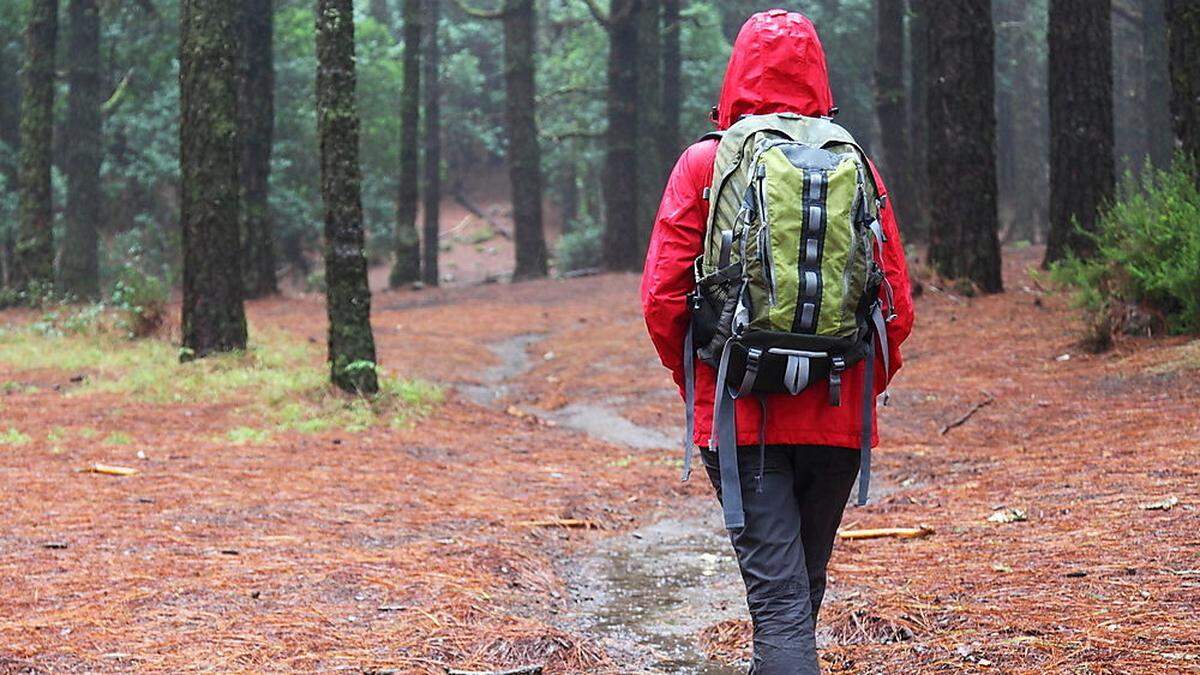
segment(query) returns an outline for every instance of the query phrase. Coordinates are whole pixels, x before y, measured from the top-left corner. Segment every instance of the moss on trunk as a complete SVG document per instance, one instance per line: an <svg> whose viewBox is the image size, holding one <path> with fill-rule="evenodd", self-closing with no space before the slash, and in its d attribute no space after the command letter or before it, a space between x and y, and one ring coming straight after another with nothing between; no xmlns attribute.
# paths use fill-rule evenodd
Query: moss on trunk
<svg viewBox="0 0 1200 675"><path fill-rule="evenodd" d="M15 243L11 284L17 289L46 290L52 285L54 276L53 212L51 183L53 112L55 85L55 52L58 28L58 0L31 0L29 8L29 16L25 39L25 64L22 73L22 103L20 127L21 143L19 181L19 227Z"/></svg>
<svg viewBox="0 0 1200 675"><path fill-rule="evenodd" d="M328 337L328 355L333 383L347 392L373 393L378 390L375 347L370 321L371 294L368 285L364 240L359 157L359 119L357 110L353 12L351 0L317 0L316 32L318 61L316 83L318 124L321 159L321 189L325 207L325 261L329 328Z"/></svg>
<svg viewBox="0 0 1200 675"><path fill-rule="evenodd" d="M237 99L237 0L182 0L180 7L180 136L181 218L183 233L183 302L182 307L183 359L198 358L216 352L245 349L247 333L244 311L239 236L239 157Z"/></svg>

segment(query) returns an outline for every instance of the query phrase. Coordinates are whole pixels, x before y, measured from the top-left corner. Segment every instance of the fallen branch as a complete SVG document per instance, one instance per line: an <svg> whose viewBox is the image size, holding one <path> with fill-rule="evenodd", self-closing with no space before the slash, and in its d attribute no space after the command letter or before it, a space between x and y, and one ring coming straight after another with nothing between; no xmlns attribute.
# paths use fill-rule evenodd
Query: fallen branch
<svg viewBox="0 0 1200 675"><path fill-rule="evenodd" d="M943 426L940 431L940 435L945 435L951 430L966 423L973 415L983 408L989 405L994 401L994 397L988 395L986 399L976 404L966 413L955 420Z"/></svg>
<svg viewBox="0 0 1200 675"><path fill-rule="evenodd" d="M539 664L537 665L529 665L507 670L497 671L474 671L447 669L447 675L542 675L544 666Z"/></svg>
<svg viewBox="0 0 1200 675"><path fill-rule="evenodd" d="M557 527L570 528L593 529L599 529L599 525L593 521L581 519L544 519L538 520L520 521L514 524L519 526L540 527Z"/></svg>
<svg viewBox="0 0 1200 675"><path fill-rule="evenodd" d="M923 524L917 527L909 528L884 528L853 530L840 530L838 536L843 539L854 540L872 539L889 537L896 538L921 538L934 533L933 528Z"/></svg>
<svg viewBox="0 0 1200 675"><path fill-rule="evenodd" d="M119 466L96 463L89 467L83 470L84 472L118 476L130 476L138 473L137 469Z"/></svg>

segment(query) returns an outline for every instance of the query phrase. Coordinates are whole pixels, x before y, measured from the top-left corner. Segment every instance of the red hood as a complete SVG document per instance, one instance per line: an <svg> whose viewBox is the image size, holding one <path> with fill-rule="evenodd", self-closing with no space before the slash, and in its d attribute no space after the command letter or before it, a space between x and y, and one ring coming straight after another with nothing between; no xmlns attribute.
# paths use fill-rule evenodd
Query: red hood
<svg viewBox="0 0 1200 675"><path fill-rule="evenodd" d="M725 75L717 110L717 127L725 130L743 115L790 111L810 116L828 115L833 106L824 51L813 23L802 14L774 9L752 15L742 27L735 41Z"/></svg>

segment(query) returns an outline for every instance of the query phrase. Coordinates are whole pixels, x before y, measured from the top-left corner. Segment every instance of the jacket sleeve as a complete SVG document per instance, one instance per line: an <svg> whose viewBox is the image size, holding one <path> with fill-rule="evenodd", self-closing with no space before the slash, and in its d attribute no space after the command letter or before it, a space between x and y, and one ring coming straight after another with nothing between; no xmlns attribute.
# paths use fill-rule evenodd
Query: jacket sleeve
<svg viewBox="0 0 1200 675"><path fill-rule="evenodd" d="M654 223L642 276L640 293L645 322L652 341L663 365L670 370L677 384L683 386L683 344L689 318L685 296L694 288L693 263L699 254L707 217L707 203L703 198L703 189L710 180L716 141L709 140L693 145L682 154L670 175Z"/></svg>
<svg viewBox="0 0 1200 675"><path fill-rule="evenodd" d="M891 290L894 317L887 325L890 367L879 387L880 391L885 388L902 365L901 345L911 332L914 322L914 310L911 294L911 286L904 247L893 207L893 200L888 196L880 213L880 219L886 240L883 246L882 261L886 281ZM871 168L881 195L888 195L887 189L873 164ZM881 294L886 292L886 287Z"/></svg>

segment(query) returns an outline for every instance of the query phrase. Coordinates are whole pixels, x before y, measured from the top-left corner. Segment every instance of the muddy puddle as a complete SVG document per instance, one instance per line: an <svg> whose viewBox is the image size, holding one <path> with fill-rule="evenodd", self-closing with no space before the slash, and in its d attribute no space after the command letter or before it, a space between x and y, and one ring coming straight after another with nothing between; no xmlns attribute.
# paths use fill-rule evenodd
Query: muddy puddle
<svg viewBox="0 0 1200 675"><path fill-rule="evenodd" d="M676 515L599 542L584 558L572 560L566 574L573 602L572 627L602 641L623 672L722 675L746 672L744 668L723 665L707 660L699 648L699 633L705 627L724 620L746 616L742 583L713 499L693 499Z"/></svg>
<svg viewBox="0 0 1200 675"><path fill-rule="evenodd" d="M721 522L719 507L714 499L697 497L686 502L676 513L635 530L600 540L581 556L562 561L560 571L567 581L572 602L569 611L560 619L565 626L601 641L624 673L673 673L697 675L722 675L746 672L744 668L721 665L705 658L699 647L700 630L721 621L746 616L742 582ZM534 414L608 443L635 448L677 448L678 440L664 430L642 427L620 415L617 401L601 402L575 402L553 411L530 409ZM497 406L515 390L515 381L533 366L529 349L545 336L525 333L490 345L497 364L482 372L477 383L458 384L456 388L478 405ZM691 480L705 480L701 471Z"/></svg>

